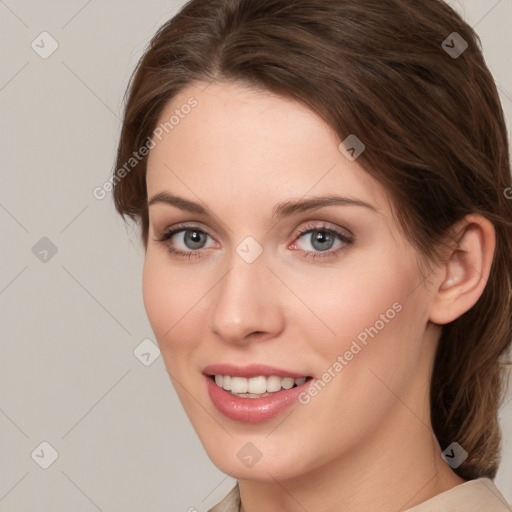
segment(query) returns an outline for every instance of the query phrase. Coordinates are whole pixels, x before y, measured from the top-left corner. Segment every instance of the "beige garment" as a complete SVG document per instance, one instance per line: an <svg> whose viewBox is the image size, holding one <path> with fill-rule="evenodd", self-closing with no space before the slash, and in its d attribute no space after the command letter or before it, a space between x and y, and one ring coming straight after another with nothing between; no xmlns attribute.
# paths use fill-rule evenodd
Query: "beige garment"
<svg viewBox="0 0 512 512"><path fill-rule="evenodd" d="M403 512L511 512L512 509L496 486L494 485L493 481L487 478L479 478L479 479L468 481L436 496L418 505ZM237 484L228 495L218 504L207 512L239 512L240 506L240 498Z"/></svg>

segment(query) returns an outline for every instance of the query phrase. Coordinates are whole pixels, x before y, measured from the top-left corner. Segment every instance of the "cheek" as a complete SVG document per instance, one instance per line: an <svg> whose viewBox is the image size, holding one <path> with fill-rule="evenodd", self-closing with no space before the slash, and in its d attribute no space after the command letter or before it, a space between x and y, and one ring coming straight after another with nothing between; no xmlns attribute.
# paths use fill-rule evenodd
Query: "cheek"
<svg viewBox="0 0 512 512"><path fill-rule="evenodd" d="M398 327L402 308L412 295L408 295L414 288L418 272L414 262L406 259L392 252L388 254L382 252L377 254L365 254L357 258L349 259L335 272L329 269L311 274L311 279L297 278L293 287L297 294L315 315L316 319L311 315L296 315L302 319L302 329L313 329L314 324L323 329L326 341L330 339L332 343L314 344L331 356L336 349L338 354L350 349L351 342L358 339L363 343L378 331L378 338Z"/></svg>
<svg viewBox="0 0 512 512"><path fill-rule="evenodd" d="M336 333L332 343L322 347L326 370L336 374L335 382L330 391L332 400L338 402L342 396L344 406L356 417L373 409L376 417L385 413L397 400L387 387L403 394L418 372L421 364L422 343L426 321L425 297L419 284L421 277L414 262L392 258L389 262L383 257L381 261L382 266L376 264L367 271L349 274L343 283L339 283L338 299L332 299L325 311L326 323L330 324ZM340 411L331 413L336 417L344 415ZM344 393L350 388L350 397Z"/></svg>
<svg viewBox="0 0 512 512"><path fill-rule="evenodd" d="M143 296L145 309L160 350L168 374L179 399L193 424L197 426L198 418L203 419L203 410L198 406L197 397L201 396L201 388L197 387L199 383L197 379L197 362L193 359L201 342L205 337L204 331L206 324L204 317L207 312L207 303L204 299L211 285L206 277L197 272L192 275L188 272L179 269L177 265L171 265L165 255L148 249L143 268Z"/></svg>
<svg viewBox="0 0 512 512"><path fill-rule="evenodd" d="M197 331L202 324L197 318L201 313L201 299L205 294L206 290L201 287L201 279L195 279L192 283L188 274L169 264L165 257L148 249L144 263L143 272L143 296L145 309L150 323L166 363L175 359L167 355L191 351L201 338Z"/></svg>
<svg viewBox="0 0 512 512"><path fill-rule="evenodd" d="M376 418L381 418L396 401L393 394L387 390L386 385L395 390L403 389L414 379L421 360L422 339L426 315L426 301L418 284L422 279L415 260L404 253L399 255L391 251L362 258L339 271L310 282L309 287L304 287L299 290L308 300L308 305L330 329L330 333L315 319L309 315L309 322L302 321L298 329L309 333L309 348L317 357L317 375L326 385L327 389L313 407L315 414L321 415L329 422L342 422L347 411L363 425L369 410L373 410ZM312 321L325 334L321 337L315 336ZM328 403L337 404L343 407L325 407ZM318 390L323 388L320 382Z"/></svg>

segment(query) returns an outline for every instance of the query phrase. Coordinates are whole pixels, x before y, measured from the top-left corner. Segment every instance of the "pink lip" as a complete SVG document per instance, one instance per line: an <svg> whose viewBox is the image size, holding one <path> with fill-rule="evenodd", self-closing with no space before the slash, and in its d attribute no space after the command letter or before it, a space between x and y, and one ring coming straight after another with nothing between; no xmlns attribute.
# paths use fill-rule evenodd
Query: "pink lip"
<svg viewBox="0 0 512 512"><path fill-rule="evenodd" d="M204 375L223 375L236 376L248 378L259 376L271 376L290 377L296 379L308 376L307 374L302 374L266 365L254 364L243 366L237 366L230 364L216 364L207 366L203 370Z"/></svg>
<svg viewBox="0 0 512 512"><path fill-rule="evenodd" d="M262 375L267 376L276 375L282 377L291 377L296 379L306 376L292 372L263 365L253 365L242 367L237 367L225 364L207 366L204 370L208 394L213 404L223 415L232 420L249 423L258 423L266 421L277 416L297 401L299 396L311 383L313 379L307 381L301 385L287 390L282 389L268 396L260 398L244 398L233 395L216 384L211 375L224 375L237 376L249 378Z"/></svg>

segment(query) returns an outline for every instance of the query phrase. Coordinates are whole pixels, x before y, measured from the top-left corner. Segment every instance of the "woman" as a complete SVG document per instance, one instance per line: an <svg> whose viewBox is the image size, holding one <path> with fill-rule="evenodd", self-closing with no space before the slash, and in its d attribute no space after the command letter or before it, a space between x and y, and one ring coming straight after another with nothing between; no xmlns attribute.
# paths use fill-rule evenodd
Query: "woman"
<svg viewBox="0 0 512 512"><path fill-rule="evenodd" d="M132 77L117 157L114 197L118 212L140 222L145 251L143 301L171 380L191 422L213 463L238 481L231 494L212 511L335 510L484 511L512 510L493 483L499 463L500 433L496 411L502 402L507 351L511 340L512 202L507 198L511 185L507 133L497 90L480 51L478 36L453 10L439 0L335 0L193 0L158 31Z"/></svg>

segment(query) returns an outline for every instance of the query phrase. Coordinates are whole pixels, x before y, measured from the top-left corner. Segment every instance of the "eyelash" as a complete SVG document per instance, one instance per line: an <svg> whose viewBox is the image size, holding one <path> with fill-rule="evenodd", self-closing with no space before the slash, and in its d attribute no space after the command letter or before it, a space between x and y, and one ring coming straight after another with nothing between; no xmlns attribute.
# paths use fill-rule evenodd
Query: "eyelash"
<svg viewBox="0 0 512 512"><path fill-rule="evenodd" d="M339 248L323 251L303 251L303 257L312 259L323 258L330 258L334 256L345 249L354 242L353 237L345 234L333 228L329 227L324 224L319 225L311 225L303 228L294 233L294 243L304 236L315 231L321 231L333 235L335 239L343 243Z"/></svg>
<svg viewBox="0 0 512 512"><path fill-rule="evenodd" d="M294 233L294 243L306 235L315 231L325 232L333 235L336 239L344 244L334 250L319 251L303 251L303 257L315 259L318 258L328 258L334 256L345 249L354 242L353 237L342 233L336 229L323 225L315 225L307 226ZM167 243L175 234L185 231L197 231L205 234L209 236L206 232L197 226L191 225L179 225L164 232L160 237L155 239L158 242L163 243L168 252L173 256L191 259L201 257L205 249L201 249L188 251L182 251L173 247Z"/></svg>
<svg viewBox="0 0 512 512"><path fill-rule="evenodd" d="M204 251L204 249L200 249L195 251L182 251L174 248L167 243L170 239L174 235L183 231L198 231L206 234L206 232L198 227L197 226L180 224L180 225L170 229L163 233L160 237L155 240L158 242L163 243L166 249L171 255L190 259L200 257Z"/></svg>

